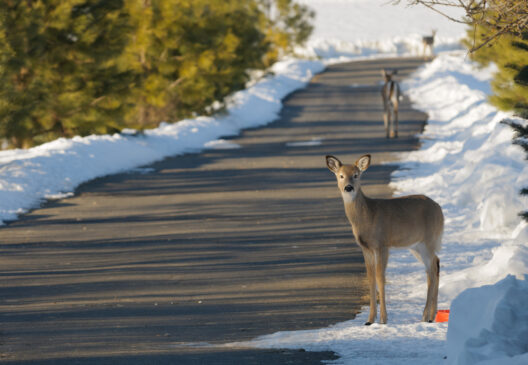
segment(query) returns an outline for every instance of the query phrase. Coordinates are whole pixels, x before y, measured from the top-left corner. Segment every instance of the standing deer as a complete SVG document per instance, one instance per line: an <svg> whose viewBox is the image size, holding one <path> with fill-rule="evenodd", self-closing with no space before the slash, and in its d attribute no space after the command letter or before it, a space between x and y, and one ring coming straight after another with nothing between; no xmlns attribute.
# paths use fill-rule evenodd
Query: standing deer
<svg viewBox="0 0 528 365"><path fill-rule="evenodd" d="M430 58L434 58L434 49L433 49L435 37L437 31L436 30L432 30L432 35L430 36L424 36L422 37L423 49L423 56L425 61L427 59L426 55L426 51L429 50L429 54Z"/></svg>
<svg viewBox="0 0 528 365"><path fill-rule="evenodd" d="M400 88L398 83L392 79L395 74L397 74L397 69L389 73L384 68L381 73L384 78L384 84L381 90L382 99L384 108L384 124L387 138L398 138L398 119L399 101L401 94Z"/></svg>
<svg viewBox="0 0 528 365"><path fill-rule="evenodd" d="M387 316L385 298L385 274L390 248L408 248L418 260L424 263L426 269L428 286L426 303L422 318L423 322L432 322L436 316L439 281L440 261L436 254L440 251L444 222L443 214L440 206L434 201L423 195L416 195L387 199L375 199L367 197L362 191L360 183L360 178L363 172L370 166L371 155L364 155L356 161L355 165L343 165L339 159L333 156L326 156L327 167L336 175L339 190L343 198L346 215L351 225L354 236L363 253L365 262L370 294L370 308L368 320L364 325L370 325L375 321L377 314L376 291L376 284L379 292L380 306L380 323L387 324Z"/></svg>

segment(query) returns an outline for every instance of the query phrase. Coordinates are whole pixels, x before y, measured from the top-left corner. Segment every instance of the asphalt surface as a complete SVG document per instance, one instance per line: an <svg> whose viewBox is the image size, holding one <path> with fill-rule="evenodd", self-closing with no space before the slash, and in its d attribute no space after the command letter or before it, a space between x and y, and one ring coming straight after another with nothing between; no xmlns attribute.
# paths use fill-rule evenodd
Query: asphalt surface
<svg viewBox="0 0 528 365"><path fill-rule="evenodd" d="M364 176L363 185L368 196L389 197L393 193L387 185L398 161L394 153L419 148L416 136L423 128L426 115L412 109L405 99L400 112L400 139L385 139L379 81L381 68L397 68L401 80L424 61L417 59L390 59L349 63L332 66L312 80L308 87L287 97L279 120L263 128L248 130L230 141L239 145L239 149L213 150L171 158L132 172L97 179L78 188L73 198L48 203L0 229L0 362L18 364L319 364L321 360L335 358L334 354L286 350L263 350L221 347L225 343L246 340L278 331L320 328L353 318L367 301L362 254L353 239L333 176L326 168L324 156L330 153L349 163L366 152L373 155L372 165Z"/></svg>

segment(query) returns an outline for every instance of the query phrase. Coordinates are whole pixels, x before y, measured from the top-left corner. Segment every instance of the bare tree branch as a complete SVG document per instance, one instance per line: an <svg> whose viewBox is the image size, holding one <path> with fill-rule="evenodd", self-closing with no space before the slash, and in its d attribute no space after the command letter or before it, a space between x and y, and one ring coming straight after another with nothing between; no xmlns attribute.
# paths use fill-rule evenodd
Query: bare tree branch
<svg viewBox="0 0 528 365"><path fill-rule="evenodd" d="M474 44L470 52L473 52L488 44L503 35L508 34L519 36L528 31L528 0L406 0L410 6L422 5L440 14L450 20L459 23L473 25L475 33L478 26L483 26L487 28L491 31L491 35L483 40L478 45ZM463 10L464 15L458 19L439 9L443 7L458 8ZM402 0L393 0L393 4L401 3Z"/></svg>

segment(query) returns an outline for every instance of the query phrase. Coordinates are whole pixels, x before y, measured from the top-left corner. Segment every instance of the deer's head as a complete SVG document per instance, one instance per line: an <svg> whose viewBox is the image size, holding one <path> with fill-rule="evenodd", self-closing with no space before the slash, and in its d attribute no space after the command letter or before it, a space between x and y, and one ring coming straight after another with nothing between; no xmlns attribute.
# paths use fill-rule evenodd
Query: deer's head
<svg viewBox="0 0 528 365"><path fill-rule="evenodd" d="M383 68L381 72L382 74L382 78L383 76L384 80L386 83L392 80L392 77L397 74L398 71L396 70L388 71L384 69Z"/></svg>
<svg viewBox="0 0 528 365"><path fill-rule="evenodd" d="M345 165L336 157L328 155L326 158L327 167L334 173L337 179L338 187L342 195L345 202L350 202L354 200L360 188L360 179L361 175L370 165L371 156L368 154L360 157L354 165Z"/></svg>

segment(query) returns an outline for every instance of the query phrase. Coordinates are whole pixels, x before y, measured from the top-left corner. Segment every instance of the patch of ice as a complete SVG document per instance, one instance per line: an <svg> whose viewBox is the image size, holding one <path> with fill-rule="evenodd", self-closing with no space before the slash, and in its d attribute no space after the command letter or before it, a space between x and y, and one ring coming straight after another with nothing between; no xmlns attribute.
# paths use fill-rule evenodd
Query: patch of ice
<svg viewBox="0 0 528 365"><path fill-rule="evenodd" d="M205 149L206 148L219 150L238 149L242 147L240 145L228 140L223 139L220 139L216 140L210 141L204 144Z"/></svg>
<svg viewBox="0 0 528 365"><path fill-rule="evenodd" d="M289 142L286 143L286 146L291 147L304 147L317 146L322 144L322 139L320 138L311 138L313 139L307 141Z"/></svg>

